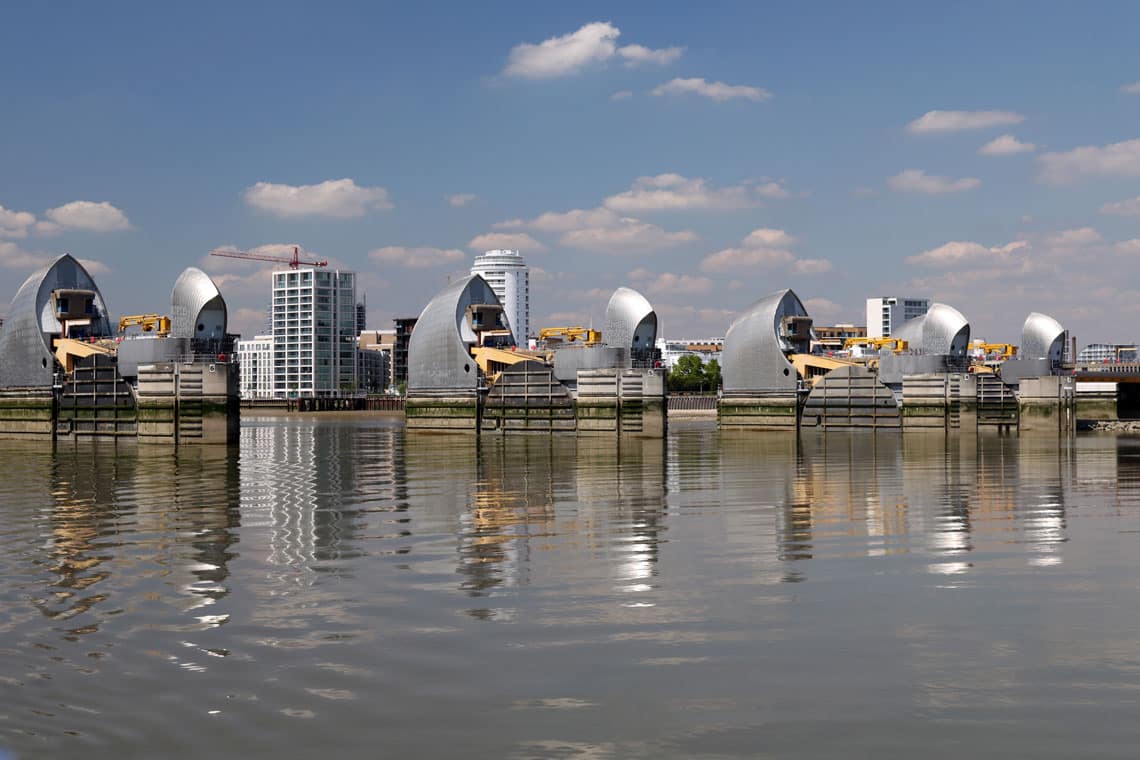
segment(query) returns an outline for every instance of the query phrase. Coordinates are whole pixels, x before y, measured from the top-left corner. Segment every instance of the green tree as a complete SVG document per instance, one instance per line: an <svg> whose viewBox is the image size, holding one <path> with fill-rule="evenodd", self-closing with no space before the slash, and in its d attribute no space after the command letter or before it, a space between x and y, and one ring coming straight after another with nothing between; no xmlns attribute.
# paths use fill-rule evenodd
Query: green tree
<svg viewBox="0 0 1140 760"><path fill-rule="evenodd" d="M721 381L721 370L719 363L716 359L710 359L704 366L704 373L706 380L706 390L715 391L720 387Z"/></svg>
<svg viewBox="0 0 1140 760"><path fill-rule="evenodd" d="M678 359L668 376L668 385L670 391L687 392L699 391L708 388L709 381L700 358L692 354L685 354ZM719 366L717 372L719 376Z"/></svg>

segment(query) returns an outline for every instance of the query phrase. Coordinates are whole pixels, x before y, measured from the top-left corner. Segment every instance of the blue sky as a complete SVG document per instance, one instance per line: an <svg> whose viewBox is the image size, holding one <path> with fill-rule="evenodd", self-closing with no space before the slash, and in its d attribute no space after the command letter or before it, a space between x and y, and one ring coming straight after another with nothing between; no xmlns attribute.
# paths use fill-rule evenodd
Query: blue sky
<svg viewBox="0 0 1140 760"><path fill-rule="evenodd" d="M235 328L249 335L261 327L270 284L263 267L204 255L222 245L282 252L294 244L359 273L372 327L387 327L393 315L414 314L483 247L518 246L533 266L532 325L599 322L609 291L623 283L646 292L671 337L721 335L737 311L775 289L793 286L818 322L863 321L863 299L876 294L924 295L955 305L988 340L1015 339L1029 310L1050 312L1085 341L1140 339L1140 10L1136 3L818 4L692 3L278 4L22 4L6 8L0 36L0 302L6 303L38 261L66 250L89 262L114 313L164 311L173 280L186 265L203 266L223 287Z"/></svg>

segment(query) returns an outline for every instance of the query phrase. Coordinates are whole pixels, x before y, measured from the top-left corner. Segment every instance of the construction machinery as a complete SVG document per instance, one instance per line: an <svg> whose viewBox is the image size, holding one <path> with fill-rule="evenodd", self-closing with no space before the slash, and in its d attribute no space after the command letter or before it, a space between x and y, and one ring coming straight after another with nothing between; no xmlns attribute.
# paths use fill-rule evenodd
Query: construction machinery
<svg viewBox="0 0 1140 760"><path fill-rule="evenodd" d="M119 321L118 331L121 334L131 327L140 327L143 332L153 332L159 337L167 337L171 329L171 321L170 317L154 314L132 315L122 316Z"/></svg>
<svg viewBox="0 0 1140 760"><path fill-rule="evenodd" d="M852 337L845 340L843 346L844 350L849 350L855 347L863 347L872 349L877 351L885 348L891 350L897 354L907 350L908 348L908 342L899 338L887 337L878 338L858 337Z"/></svg>
<svg viewBox="0 0 1140 760"><path fill-rule="evenodd" d="M976 341L971 346L972 350L980 352L985 360L992 360L1003 361L1011 358L1016 355L1018 349L1016 345L1005 343L987 343L980 341Z"/></svg>
<svg viewBox="0 0 1140 760"><path fill-rule="evenodd" d="M572 327L549 327L540 329L538 337L539 341L550 343L574 343L579 342L585 345L593 345L600 344L602 340L602 333L598 330L577 326Z"/></svg>
<svg viewBox="0 0 1140 760"><path fill-rule="evenodd" d="M292 269L298 269L300 265L323 267L329 266L327 260L301 260L298 246L293 246L292 257L286 257L230 248L220 248L211 250L209 255L237 259L271 262L281 264L286 264Z"/></svg>

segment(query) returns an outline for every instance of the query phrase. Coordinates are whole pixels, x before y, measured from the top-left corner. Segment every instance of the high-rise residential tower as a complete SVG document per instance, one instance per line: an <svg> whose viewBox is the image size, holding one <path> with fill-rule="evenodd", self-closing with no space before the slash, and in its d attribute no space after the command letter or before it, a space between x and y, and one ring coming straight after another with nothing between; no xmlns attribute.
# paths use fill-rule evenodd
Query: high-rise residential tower
<svg viewBox="0 0 1140 760"><path fill-rule="evenodd" d="M529 315L529 270L519 250L491 250L476 258L469 273L481 275L498 297L503 307L507 321L517 344L525 347L530 334Z"/></svg>
<svg viewBox="0 0 1140 760"><path fill-rule="evenodd" d="M929 308L929 299L906 297L878 297L866 299L866 333L868 338L881 338L891 336L904 322L925 315Z"/></svg>
<svg viewBox="0 0 1140 760"><path fill-rule="evenodd" d="M356 324L355 273L308 267L273 272L272 284L274 393L276 397L334 396L354 390L356 382Z"/></svg>

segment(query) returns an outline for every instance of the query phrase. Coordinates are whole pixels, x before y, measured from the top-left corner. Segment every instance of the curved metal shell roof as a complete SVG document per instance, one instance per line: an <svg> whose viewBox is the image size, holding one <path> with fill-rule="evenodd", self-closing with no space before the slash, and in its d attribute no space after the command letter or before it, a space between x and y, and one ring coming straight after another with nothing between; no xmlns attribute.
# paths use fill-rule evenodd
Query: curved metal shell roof
<svg viewBox="0 0 1140 760"><path fill-rule="evenodd" d="M51 304L51 293L58 289L94 290L95 296L90 334L112 335L106 307L98 287L81 263L66 253L31 275L22 285L11 303L0 334L0 387L39 387L52 385L54 365L51 350L51 335L61 333L63 327L53 314Z"/></svg>
<svg viewBox="0 0 1140 760"><path fill-rule="evenodd" d="M648 300L639 292L627 287L619 287L614 291L607 305L602 337L606 345L613 347L640 350L655 347L657 332L657 316Z"/></svg>
<svg viewBox="0 0 1140 760"><path fill-rule="evenodd" d="M910 350L932 355L966 356L970 339L970 326L965 317L955 308L941 303L934 303L929 308L926 314L903 323L891 337L899 338L908 342Z"/></svg>
<svg viewBox="0 0 1140 760"><path fill-rule="evenodd" d="M1065 328L1055 319L1042 313L1032 312L1027 317L1022 330L1021 343L1018 356L1022 359L1047 359L1060 361L1062 357L1066 335Z"/></svg>
<svg viewBox="0 0 1140 760"><path fill-rule="evenodd" d="M781 319L788 316L808 316L806 309L792 290L785 289L760 299L733 322L726 333L722 356L722 376L725 391L755 391L794 390L797 386L797 372L783 352L789 347L779 335Z"/></svg>
<svg viewBox="0 0 1140 760"><path fill-rule="evenodd" d="M206 337L219 338L224 337L228 313L224 299L213 280L203 271L195 267L189 267L180 274L174 285L171 295L172 312L171 317L171 336L185 338ZM203 326L202 330L197 329L199 325Z"/></svg>
<svg viewBox="0 0 1140 760"><path fill-rule="evenodd" d="M501 305L495 293L480 275L471 275L456 281L435 296L422 311L409 339L408 374L408 390L476 390L478 382L478 369L468 349L478 338L467 322L466 311L471 304L490 304Z"/></svg>

